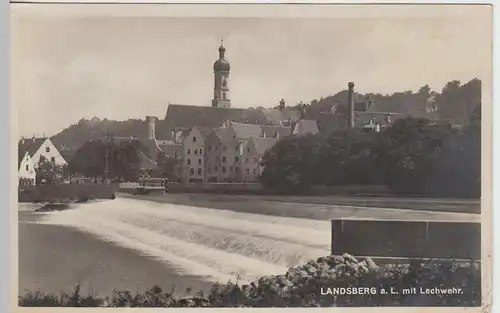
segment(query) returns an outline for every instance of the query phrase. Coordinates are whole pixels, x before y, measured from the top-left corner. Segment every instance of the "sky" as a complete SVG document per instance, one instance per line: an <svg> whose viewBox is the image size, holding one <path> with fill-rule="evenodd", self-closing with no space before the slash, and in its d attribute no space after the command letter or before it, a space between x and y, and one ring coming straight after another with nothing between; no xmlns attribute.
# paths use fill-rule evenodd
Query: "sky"
<svg viewBox="0 0 500 313"><path fill-rule="evenodd" d="M332 95L346 88L349 81L355 82L357 92L389 93L417 89L426 84L439 91L450 80L468 81L474 78L485 79L491 57L491 22L488 14L378 16L372 15L306 17L240 16L236 17L192 16L180 17L138 14L116 15L95 11L82 14L50 14L31 8L14 10L11 15L11 99L13 108L17 110L19 136L53 135L81 119L95 117L122 120L153 115L163 119L169 103L209 106L213 95L213 63L218 57L218 48L223 37L227 60L231 63L230 96L233 107L263 106L274 107L283 97L288 105Z"/></svg>

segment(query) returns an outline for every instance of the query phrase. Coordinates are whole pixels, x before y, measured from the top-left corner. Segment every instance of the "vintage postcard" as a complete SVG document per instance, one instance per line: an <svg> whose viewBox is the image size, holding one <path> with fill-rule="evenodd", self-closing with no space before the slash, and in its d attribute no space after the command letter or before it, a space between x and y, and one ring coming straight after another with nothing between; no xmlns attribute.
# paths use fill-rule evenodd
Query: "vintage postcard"
<svg viewBox="0 0 500 313"><path fill-rule="evenodd" d="M18 187L12 210L15 311L27 310L31 307L156 308L207 308L416 307L467 308L472 311L489 310L491 294L492 10L490 5L273 5L39 4L11 4L11 91L16 123L13 156L18 159L12 185Z"/></svg>

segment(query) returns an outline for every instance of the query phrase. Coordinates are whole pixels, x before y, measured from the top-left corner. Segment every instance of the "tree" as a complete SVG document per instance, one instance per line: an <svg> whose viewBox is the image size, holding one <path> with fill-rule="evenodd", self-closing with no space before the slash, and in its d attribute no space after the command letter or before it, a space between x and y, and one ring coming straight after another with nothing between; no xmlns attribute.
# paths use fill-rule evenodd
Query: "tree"
<svg viewBox="0 0 500 313"><path fill-rule="evenodd" d="M140 162L139 153L143 148L138 141L134 140L116 142L112 139L106 140L89 141L77 151L74 157L70 162L69 166L72 173L79 173L89 177L103 177L107 170L108 178L115 178L127 180L134 180L138 177L140 169Z"/></svg>
<svg viewBox="0 0 500 313"><path fill-rule="evenodd" d="M54 162L50 161L41 155L39 160L35 169L36 171L37 184L43 183L48 184L53 184L60 183L63 179L67 170L66 166L62 166L58 165Z"/></svg>
<svg viewBox="0 0 500 313"><path fill-rule="evenodd" d="M261 178L261 182L270 189L277 192L307 192L312 185L319 183L319 178L317 170L319 151L321 141L319 136L309 135L301 137L287 137L277 142L275 146L266 152L263 157L262 164L264 168Z"/></svg>
<svg viewBox="0 0 500 313"><path fill-rule="evenodd" d="M162 152L158 152L156 159L158 166L160 174L163 177L167 177L168 179L173 181L178 179L174 173L175 161L173 158L169 157L164 153Z"/></svg>

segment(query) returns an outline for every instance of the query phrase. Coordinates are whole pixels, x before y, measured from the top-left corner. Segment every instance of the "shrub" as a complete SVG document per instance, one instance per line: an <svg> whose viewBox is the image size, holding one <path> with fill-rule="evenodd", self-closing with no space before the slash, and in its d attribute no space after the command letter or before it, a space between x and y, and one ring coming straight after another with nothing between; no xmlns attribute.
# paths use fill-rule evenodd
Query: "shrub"
<svg viewBox="0 0 500 313"><path fill-rule="evenodd" d="M376 265L370 258L360 261L347 253L342 256L331 256L323 257L299 267L291 268L283 275L263 277L249 284L241 285L238 280L223 285L215 284L208 296L201 293L187 297L174 297L173 292L163 292L161 288L156 286L140 294L132 295L130 291L114 291L111 298L97 298L91 295L81 298L79 286L75 287L75 292L70 296L64 294L59 297L39 292L30 292L19 298L19 306L102 307L319 307L334 306L345 307L354 306L358 307L383 306L481 306L481 276L479 263L473 262L429 261L412 261L408 264L392 264ZM338 295L325 294L328 288L371 287L376 289L376 294L351 295ZM461 288L462 294L438 294L424 295L420 294L420 288L447 288ZM403 289L414 287L417 293L403 294ZM391 288L400 293L391 295ZM388 294L381 294L384 289Z"/></svg>

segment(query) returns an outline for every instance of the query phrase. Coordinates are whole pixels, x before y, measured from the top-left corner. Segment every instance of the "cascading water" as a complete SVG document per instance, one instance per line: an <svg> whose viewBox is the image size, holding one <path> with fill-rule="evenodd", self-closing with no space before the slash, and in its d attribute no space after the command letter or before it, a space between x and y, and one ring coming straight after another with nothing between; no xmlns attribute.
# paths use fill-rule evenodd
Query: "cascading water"
<svg viewBox="0 0 500 313"><path fill-rule="evenodd" d="M67 226L84 231L121 246L133 249L175 267L180 273L198 276L213 282L226 282L239 277L244 283L267 275L284 274L289 267L305 263L312 259L329 254L330 242L330 222L326 221L271 216L185 206L119 198L114 200L88 204L74 204L74 209L48 214L37 223Z"/></svg>

